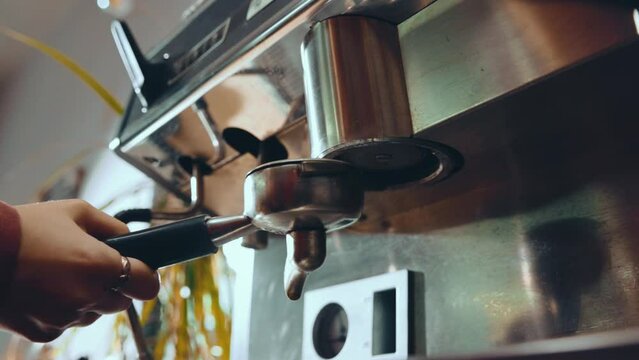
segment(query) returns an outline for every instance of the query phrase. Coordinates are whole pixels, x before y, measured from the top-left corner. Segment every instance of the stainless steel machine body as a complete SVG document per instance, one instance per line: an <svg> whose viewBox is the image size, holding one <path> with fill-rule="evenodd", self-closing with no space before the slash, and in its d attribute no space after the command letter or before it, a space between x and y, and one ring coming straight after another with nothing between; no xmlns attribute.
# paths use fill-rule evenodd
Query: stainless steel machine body
<svg viewBox="0 0 639 360"><path fill-rule="evenodd" d="M635 87L639 74L634 64L639 58L632 7L619 3L500 1L438 1L399 26L413 125L416 135L449 145L464 155L464 166L454 177L435 185L416 185L403 189L367 194L364 220L350 230L329 236L327 261L307 283L308 291L406 268L424 274L422 286L423 304L413 316L424 321L416 331L412 358L435 358L457 353L489 352L504 345L583 334L602 334L615 329L628 329L639 326L639 256L637 218L639 195L634 189L639 176L639 151ZM251 320L249 359L301 359L303 341L297 335L303 325L304 304L283 302L277 285L279 270L272 265L284 254L284 244L273 241L269 248L257 254L253 282L253 310ZM359 323L349 321L348 331L370 332ZM265 337L261 330L275 323L279 328Z"/></svg>
<svg viewBox="0 0 639 360"><path fill-rule="evenodd" d="M314 24L303 41L302 52L308 129L312 156L344 160L363 172L363 183L366 189L378 190L413 182L435 182L444 179L461 165L461 156L444 145L414 138L397 26L392 23L365 16L343 15L329 18Z"/></svg>
<svg viewBox="0 0 639 360"><path fill-rule="evenodd" d="M300 48L312 25L341 14L368 15L397 25L413 138L449 145L464 157L464 165L454 176L435 184L417 184L387 191L366 193L363 218L353 227L328 235L326 262L307 280L307 290L320 289L404 269L423 275L413 286L415 301L412 317L421 320L412 328L410 358L437 358L458 353L472 355L510 345L561 337L598 336L639 327L639 194L635 185L639 179L639 159L637 91L639 80L638 4L632 1L439 0L435 1L320 1L292 2L285 17L257 40L237 49L223 62L213 64L197 84L179 89L181 95L149 109L141 118L153 117L152 125L118 138L113 148L177 193L188 197L172 159L178 153L214 157L207 137L184 110L204 96L221 130L227 125L260 132L257 137L275 136L285 145L291 158L311 155L302 97L304 90ZM293 303L284 296L281 276L287 243L273 235L266 249L255 252L251 280L251 311L246 322L234 323L234 332L242 337L233 355L237 359L302 359L305 298ZM232 183L258 163L249 156L227 151L225 159L206 180L208 208L224 215L238 212L241 190ZM371 331L351 321L347 332ZM241 125L237 114L253 119L253 126ZM225 113L222 100L238 106ZM140 111L134 103L129 111Z"/></svg>
<svg viewBox="0 0 639 360"><path fill-rule="evenodd" d="M253 219L253 223L261 229L276 234L282 235L292 231L314 229L333 231L352 225L360 218L363 201L363 193L358 175L349 164L330 160L283 160L269 163L256 168L247 175L244 187L244 214Z"/></svg>
<svg viewBox="0 0 639 360"><path fill-rule="evenodd" d="M413 133L411 117L407 94L397 27L392 23L362 16L336 16L317 23L307 35L302 46L302 55L305 79L304 78L312 157L321 157L336 150L335 147L348 142L360 142L377 139L410 137Z"/></svg>

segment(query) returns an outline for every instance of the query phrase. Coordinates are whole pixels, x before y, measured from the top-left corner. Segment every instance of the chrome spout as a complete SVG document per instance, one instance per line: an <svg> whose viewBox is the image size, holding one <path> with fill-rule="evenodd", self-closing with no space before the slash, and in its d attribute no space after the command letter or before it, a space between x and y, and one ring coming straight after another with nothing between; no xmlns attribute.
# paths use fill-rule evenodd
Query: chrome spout
<svg viewBox="0 0 639 360"><path fill-rule="evenodd" d="M292 231L286 235L287 249L287 258L284 271L284 286L287 297L292 300L298 300L301 296L305 281L311 271L318 269L323 263L326 257L326 233L324 229L318 230L308 230Z"/></svg>

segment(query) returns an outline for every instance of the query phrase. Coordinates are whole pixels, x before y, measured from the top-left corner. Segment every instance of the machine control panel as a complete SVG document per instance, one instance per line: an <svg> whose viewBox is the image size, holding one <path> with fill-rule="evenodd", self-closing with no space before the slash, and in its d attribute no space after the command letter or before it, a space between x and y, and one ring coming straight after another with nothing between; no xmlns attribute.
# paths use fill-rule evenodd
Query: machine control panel
<svg viewBox="0 0 639 360"><path fill-rule="evenodd" d="M419 320L414 311L417 297L413 287L418 274L405 270L389 273L307 292L304 297L304 314L302 358L315 360L328 359L348 359L397 360L408 359L413 352L411 341L413 334L413 322Z"/></svg>
<svg viewBox="0 0 639 360"><path fill-rule="evenodd" d="M187 24L167 42L158 47L147 56L143 55L136 43L133 35L124 24L115 24L112 29L113 36L127 71L131 79L135 95L129 103L117 138L123 145L148 127L175 105L230 62L258 43L263 38L277 29L282 18L297 13L314 1L308 0L217 0L204 7L193 16Z"/></svg>

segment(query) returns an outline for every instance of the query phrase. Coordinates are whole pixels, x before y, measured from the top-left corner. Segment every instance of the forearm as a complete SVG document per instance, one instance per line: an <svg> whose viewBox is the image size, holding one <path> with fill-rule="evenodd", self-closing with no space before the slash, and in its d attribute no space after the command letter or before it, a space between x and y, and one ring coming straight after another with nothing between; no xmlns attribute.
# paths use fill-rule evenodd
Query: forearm
<svg viewBox="0 0 639 360"><path fill-rule="evenodd" d="M4 202L0 201L0 305L2 305L10 289L14 274L20 245L20 218L16 210L12 207Z"/></svg>

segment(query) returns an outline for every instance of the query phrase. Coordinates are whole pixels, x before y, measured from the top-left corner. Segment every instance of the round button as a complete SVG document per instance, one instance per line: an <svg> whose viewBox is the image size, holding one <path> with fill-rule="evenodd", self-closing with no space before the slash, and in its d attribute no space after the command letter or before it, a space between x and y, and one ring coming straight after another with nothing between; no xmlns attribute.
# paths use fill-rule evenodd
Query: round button
<svg viewBox="0 0 639 360"><path fill-rule="evenodd" d="M313 329L313 341L314 347L318 355L325 359L331 359L338 355L344 346L348 332L348 317L342 306L332 303L327 305L321 310L316 318Z"/></svg>

